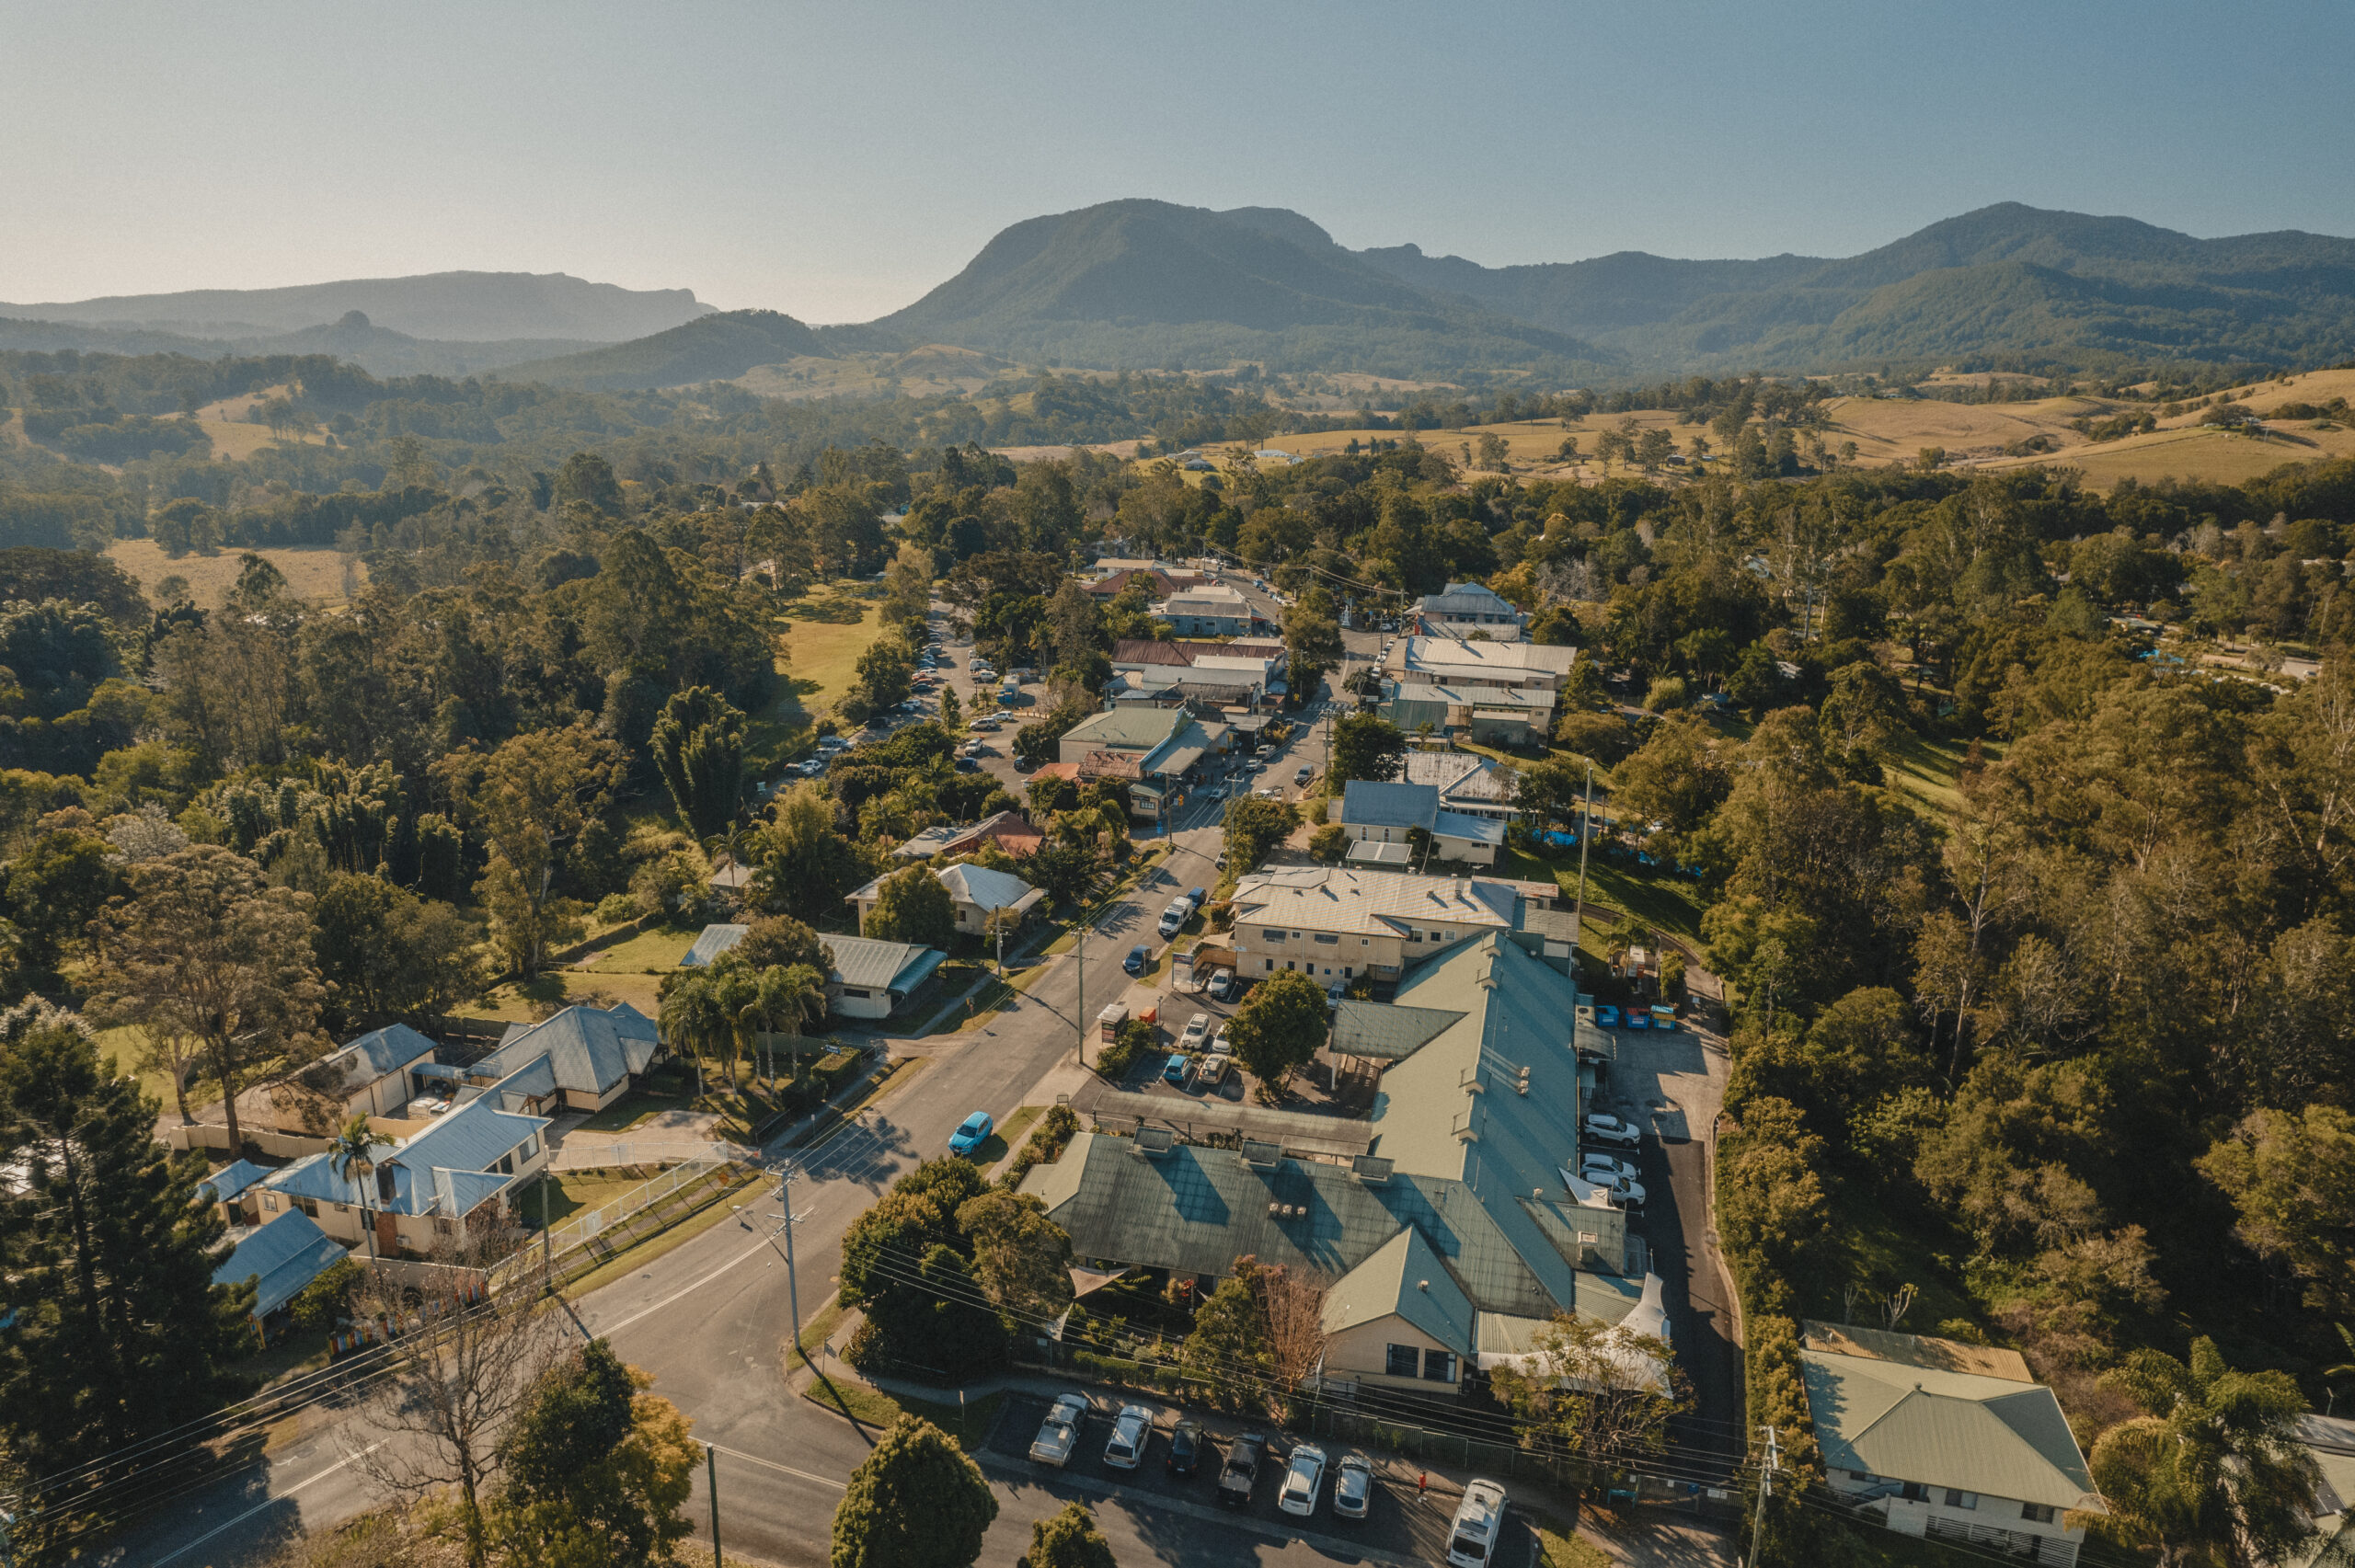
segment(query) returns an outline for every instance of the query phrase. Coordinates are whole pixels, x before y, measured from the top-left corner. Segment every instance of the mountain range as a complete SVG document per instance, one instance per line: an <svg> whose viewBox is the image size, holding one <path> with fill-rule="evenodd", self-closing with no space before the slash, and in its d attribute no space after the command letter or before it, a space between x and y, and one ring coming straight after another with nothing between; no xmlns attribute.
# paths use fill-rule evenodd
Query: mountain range
<svg viewBox="0 0 2355 1568"><path fill-rule="evenodd" d="M735 380L765 367L948 346L1016 361L1106 369L1208 370L1252 361L1277 371L1461 381L1501 374L1546 385L1604 384L1692 372L1914 369L1978 357L2089 369L2174 362L2315 366L2355 356L2355 240L2290 231L2204 240L2132 220L2000 204L1946 220L1860 256L1689 261L1628 251L1581 261L1494 268L1407 245L1351 251L1306 217L1281 208L1212 210L1131 199L1020 222L996 235L960 271L905 308L862 326L815 327L775 311L716 312L685 290L632 291L559 275L457 272L258 291L214 291L1 307L1 347L125 351L339 353L378 373L487 373L598 391Z"/></svg>

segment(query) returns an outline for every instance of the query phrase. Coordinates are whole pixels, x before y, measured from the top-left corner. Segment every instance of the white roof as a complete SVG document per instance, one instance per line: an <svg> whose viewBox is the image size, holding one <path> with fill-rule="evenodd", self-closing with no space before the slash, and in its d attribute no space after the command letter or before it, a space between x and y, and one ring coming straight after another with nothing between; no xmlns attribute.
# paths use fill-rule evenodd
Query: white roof
<svg viewBox="0 0 2355 1568"><path fill-rule="evenodd" d="M1405 637L1393 649L1388 661L1393 667L1417 670L1437 670L1451 668L1495 678L1528 673L1568 674L1579 654L1576 648L1523 642L1466 641L1452 637L1420 635Z"/></svg>
<svg viewBox="0 0 2355 1568"><path fill-rule="evenodd" d="M1292 867L1256 873L1242 879L1234 897L1235 918L1271 926L1339 933L1403 933L1420 921L1511 930L1514 896L1511 889L1493 882L1344 867Z"/></svg>
<svg viewBox="0 0 2355 1568"><path fill-rule="evenodd" d="M965 864L948 867L935 873L956 902L971 903L986 911L1013 907L1028 898L1034 898L1037 890L1018 876L976 864Z"/></svg>

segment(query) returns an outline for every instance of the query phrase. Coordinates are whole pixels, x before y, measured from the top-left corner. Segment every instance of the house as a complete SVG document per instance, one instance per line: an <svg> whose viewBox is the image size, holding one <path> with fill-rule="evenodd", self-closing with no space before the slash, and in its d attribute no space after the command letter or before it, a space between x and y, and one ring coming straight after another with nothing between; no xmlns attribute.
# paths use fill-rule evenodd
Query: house
<svg viewBox="0 0 2355 1568"><path fill-rule="evenodd" d="M1205 753L1223 746L1228 728L1220 722L1200 720L1185 708L1118 704L1074 726L1058 740L1060 761L1077 765L1079 778L1118 777L1131 780L1130 807L1132 815L1158 821L1180 798L1184 776L1198 766Z"/></svg>
<svg viewBox="0 0 2355 1568"><path fill-rule="evenodd" d="M1476 1370L1529 1352L1542 1328L1562 1311L1625 1324L1657 1289L1629 1274L1625 1215L1589 1185L1573 1191L1560 1168L1585 1093L1568 1026L1580 997L1567 973L1494 930L1421 965L1393 1007L1350 1001L1353 1049L1381 1059L1382 1090L1370 1123L1373 1151L1345 1165L1288 1157L1278 1144L1246 1143L1241 1150L1177 1144L1173 1139L1078 1134L1058 1162L1033 1167L1019 1190L1039 1197L1090 1266L1146 1267L1210 1288L1245 1254L1325 1280L1323 1379L1345 1394L1367 1387L1454 1396Z"/></svg>
<svg viewBox="0 0 2355 1568"><path fill-rule="evenodd" d="M948 956L939 949L866 938L828 935L824 941L834 960L828 985L829 1008L845 1017L871 1020L888 1018L902 1001L926 982Z"/></svg>
<svg viewBox="0 0 2355 1568"><path fill-rule="evenodd" d="M239 1158L198 1184L194 1196L200 1200L219 1205L231 1226L242 1226L251 1223L254 1217L254 1191L270 1173L270 1170Z"/></svg>
<svg viewBox="0 0 2355 1568"><path fill-rule="evenodd" d="M1143 583L1150 601L1158 601L1207 586L1204 579L1190 574L1174 573L1156 566L1126 565L1080 584L1083 590L1099 601L1109 601L1127 591L1132 583Z"/></svg>
<svg viewBox="0 0 2355 1568"><path fill-rule="evenodd" d="M688 951L677 961L681 967L707 967L721 955L738 945L749 933L749 925L731 923L718 923L706 926Z"/></svg>
<svg viewBox="0 0 2355 1568"><path fill-rule="evenodd" d="M1409 734L1429 727L1432 733L1465 738L1483 744L1522 745L1549 732L1556 697L1552 692L1527 688L1459 687L1425 682L1388 681L1384 686L1381 715Z"/></svg>
<svg viewBox="0 0 2355 1568"><path fill-rule="evenodd" d="M656 1024L626 1002L606 1010L582 1005L567 1007L541 1024L511 1024L498 1047L465 1070L465 1081L513 1102L516 1108L596 1111L618 1099L649 1067L661 1047Z"/></svg>
<svg viewBox="0 0 2355 1568"><path fill-rule="evenodd" d="M1019 922L1045 901L1045 893L1011 874L967 863L934 869L931 873L949 893L959 933L979 937L988 934L990 917L1002 910L1012 910ZM845 900L856 904L862 933L879 898L882 877L856 889Z"/></svg>
<svg viewBox="0 0 2355 1568"><path fill-rule="evenodd" d="M1344 983L1364 973L1379 980L1396 980L1407 966L1453 944L1515 928L1513 895L1494 882L1345 867L1285 867L1246 875L1232 896L1232 944L1238 957L1237 979L1247 981L1281 970L1302 969L1323 985Z"/></svg>
<svg viewBox="0 0 2355 1568"><path fill-rule="evenodd" d="M400 1118L415 1090L410 1070L430 1060L436 1047L431 1039L405 1024L396 1024L362 1036L285 1078L242 1090L236 1104L242 1127L319 1139L332 1137L352 1116Z"/></svg>
<svg viewBox="0 0 2355 1568"><path fill-rule="evenodd" d="M2306 1413L2296 1418L2292 1437L2314 1459L2319 1477L2314 1511L2308 1518L2314 1531L2306 1542L2289 1555L2286 1568L2339 1568L2355 1559L2355 1420Z"/></svg>
<svg viewBox="0 0 2355 1568"><path fill-rule="evenodd" d="M1034 853L1045 843L1045 832L1031 822L1027 811L1010 808L994 814L970 828L960 830L941 853L971 853L984 843L992 843L1016 860Z"/></svg>
<svg viewBox="0 0 2355 1568"><path fill-rule="evenodd" d="M1438 792L1438 807L1442 811L1507 822L1516 815L1517 780L1511 771L1499 767L1495 759L1477 753L1443 750L1410 750L1403 759L1401 782L1434 787Z"/></svg>
<svg viewBox="0 0 2355 1568"><path fill-rule="evenodd" d="M503 1109L501 1093L488 1089L439 1116L420 1133L374 1152L373 1170L339 1171L331 1153L314 1153L276 1172L262 1184L259 1207L265 1226L287 1210L299 1210L337 1239L356 1243L362 1239L362 1198L374 1225L377 1251L424 1253L458 1239L463 1226L468 1233L500 1230L511 1221L511 1195L548 1162L545 1131L551 1118Z"/></svg>
<svg viewBox="0 0 2355 1568"><path fill-rule="evenodd" d="M227 1260L215 1268L211 1282L227 1287L252 1281L258 1293L249 1319L259 1333L270 1317L288 1304L324 1272L351 1255L304 1212L289 1209L241 1240Z"/></svg>
<svg viewBox="0 0 2355 1568"><path fill-rule="evenodd" d="M1432 859L1492 865L1504 837L1504 823L1489 817L1468 815L1440 809L1440 791L1432 784L1351 780L1347 782L1340 821L1352 841L1410 843L1416 830L1429 836Z"/></svg>
<svg viewBox="0 0 2355 1568"><path fill-rule="evenodd" d="M1482 584L1449 583L1441 593L1423 597L1417 610L1427 633L1467 636L1476 632L1498 641L1517 641L1522 636L1528 617L1492 589Z"/></svg>
<svg viewBox="0 0 2355 1568"><path fill-rule="evenodd" d="M1217 636L1241 636L1252 631L1257 619L1248 601L1236 589L1221 584L1195 586L1171 595L1153 606L1152 613L1166 621L1181 635Z"/></svg>
<svg viewBox="0 0 2355 1568"><path fill-rule="evenodd" d="M1384 658L1382 668L1385 678L1412 684L1435 684L1462 689L1496 688L1560 692L1576 662L1578 649L1523 642L1467 641L1449 636L1412 635L1395 640Z"/></svg>
<svg viewBox="0 0 2355 1568"><path fill-rule="evenodd" d="M2034 1381L2018 1354L1928 1336L1807 1322L1800 1355L1809 1412L1830 1485L1867 1516L1878 1514L1890 1529L2063 1568L2074 1563L2085 1531L2065 1519L2070 1511L2104 1512L2066 1419L2051 1390Z"/></svg>

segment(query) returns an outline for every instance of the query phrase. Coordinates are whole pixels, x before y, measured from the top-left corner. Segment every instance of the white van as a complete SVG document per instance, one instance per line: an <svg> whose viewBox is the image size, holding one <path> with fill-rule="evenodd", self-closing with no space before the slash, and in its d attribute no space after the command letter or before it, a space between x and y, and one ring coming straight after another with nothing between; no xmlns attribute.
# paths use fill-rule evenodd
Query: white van
<svg viewBox="0 0 2355 1568"><path fill-rule="evenodd" d="M1506 1494L1500 1484L1482 1478L1470 1481L1451 1526L1446 1561L1454 1568L1488 1568L1500 1535L1506 1503Z"/></svg>

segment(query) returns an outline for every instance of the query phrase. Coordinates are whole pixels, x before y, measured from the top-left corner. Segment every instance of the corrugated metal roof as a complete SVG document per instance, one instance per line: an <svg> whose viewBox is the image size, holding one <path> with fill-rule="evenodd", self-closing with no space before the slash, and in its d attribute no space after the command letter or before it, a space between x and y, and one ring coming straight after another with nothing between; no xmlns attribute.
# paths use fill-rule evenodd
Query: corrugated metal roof
<svg viewBox="0 0 2355 1568"><path fill-rule="evenodd" d="M264 1181L271 1173L241 1158L225 1166L199 1184L198 1193L211 1193L213 1202L226 1202L232 1200L256 1184Z"/></svg>
<svg viewBox="0 0 2355 1568"><path fill-rule="evenodd" d="M696 967L708 966L720 955L735 947L750 931L746 924L722 924L706 925L689 950L679 961L679 967Z"/></svg>
<svg viewBox="0 0 2355 1568"><path fill-rule="evenodd" d="M1465 1016L1462 1012L1419 1007L1389 1005L1344 999L1336 1011L1330 1049L1337 1054L1389 1061L1403 1059Z"/></svg>
<svg viewBox="0 0 2355 1568"><path fill-rule="evenodd" d="M1442 810L1435 813L1430 828L1436 837L1457 839L1493 846L1502 844L1504 838L1504 824L1495 819L1452 811Z"/></svg>
<svg viewBox="0 0 2355 1568"><path fill-rule="evenodd" d="M1391 682L1387 699L1392 702L1442 703L1450 706L1522 712L1549 712L1557 701L1555 692L1545 689L1459 685L1422 681L1398 681Z"/></svg>
<svg viewBox="0 0 2355 1568"><path fill-rule="evenodd" d="M834 957L833 979L842 984L869 989L906 991L914 988L948 957L941 950L911 944L864 938L829 935L825 940Z"/></svg>
<svg viewBox="0 0 2355 1568"><path fill-rule="evenodd" d="M1515 896L1500 885L1476 878L1460 879L1348 867L1284 867L1251 874L1241 880L1232 899L1236 920L1308 931L1344 933L1401 933L1417 922L1440 921L1460 926L1510 928Z"/></svg>
<svg viewBox="0 0 2355 1568"><path fill-rule="evenodd" d="M414 1138L376 1153L375 1169L389 1172L394 1190L391 1199L382 1197L378 1176L373 1172L358 1173L357 1179L338 1173L329 1153L312 1154L279 1171L264 1184L270 1189L316 1200L357 1204L363 1200L359 1183L368 1182L367 1207L413 1216L432 1213L440 1188L433 1173L442 1169L484 1173L549 1124L549 1117L513 1114L485 1094L450 1110ZM500 1173L488 1190L503 1187L512 1177Z"/></svg>
<svg viewBox="0 0 2355 1568"><path fill-rule="evenodd" d="M1474 583L1449 583L1441 593L1424 596L1420 607L1425 612L1447 615L1478 613L1517 616L1521 613L1510 601L1485 585Z"/></svg>
<svg viewBox="0 0 2355 1568"><path fill-rule="evenodd" d="M1467 1358L1475 1353L1476 1310L1455 1282L1440 1255L1410 1225L1327 1289L1321 1326L1327 1334L1393 1315L1400 1316L1441 1345Z"/></svg>
<svg viewBox="0 0 2355 1568"><path fill-rule="evenodd" d="M469 1070L472 1078L501 1080L529 1065L534 1057L546 1055L554 1069L557 1085L569 1092L602 1095L624 1082L628 1076L644 1071L659 1047L659 1033L652 1022L626 1003L605 1010L577 1004L519 1034L511 1032L497 1049Z"/></svg>
<svg viewBox="0 0 2355 1568"><path fill-rule="evenodd" d="M935 873L955 901L972 904L986 911L1016 907L1028 898L1035 903L1038 891L1017 876L967 863L940 869Z"/></svg>
<svg viewBox="0 0 2355 1568"><path fill-rule="evenodd" d="M1403 841L1387 842L1373 840L1360 840L1351 844L1346 858L1349 864L1376 866L1408 866L1413 859L1412 846Z"/></svg>
<svg viewBox="0 0 2355 1568"><path fill-rule="evenodd" d="M1346 782L1341 821L1346 825L1385 826L1430 830L1437 811L1438 791L1431 785L1353 779Z"/></svg>
<svg viewBox="0 0 2355 1568"><path fill-rule="evenodd" d="M2041 1385L1869 1358L1801 1350L1804 1382L1824 1462L1832 1467L2061 1508L2097 1506L2085 1461L2053 1393Z"/></svg>
<svg viewBox="0 0 2355 1568"><path fill-rule="evenodd" d="M320 1060L318 1067L339 1074L339 1080L346 1092L361 1088L433 1053L434 1042L405 1024L396 1024L360 1036Z"/></svg>
<svg viewBox="0 0 2355 1568"><path fill-rule="evenodd" d="M1573 666L1579 652L1575 648L1522 642L1472 642L1448 636L1420 635L1405 637L1391 654L1390 667L1409 670L1442 666L1479 669L1495 677L1508 677L1525 671L1564 676Z"/></svg>
<svg viewBox="0 0 2355 1568"><path fill-rule="evenodd" d="M1063 743L1081 742L1089 750L1113 750L1148 752L1169 740L1189 721L1184 710L1125 706L1092 715L1063 734Z"/></svg>
<svg viewBox="0 0 2355 1568"><path fill-rule="evenodd" d="M260 1319L285 1304L329 1267L350 1254L302 1210L293 1209L250 1233L213 1274L213 1284L234 1285L252 1278L258 1287L254 1316Z"/></svg>

